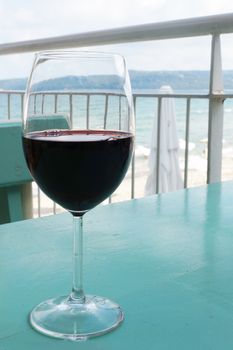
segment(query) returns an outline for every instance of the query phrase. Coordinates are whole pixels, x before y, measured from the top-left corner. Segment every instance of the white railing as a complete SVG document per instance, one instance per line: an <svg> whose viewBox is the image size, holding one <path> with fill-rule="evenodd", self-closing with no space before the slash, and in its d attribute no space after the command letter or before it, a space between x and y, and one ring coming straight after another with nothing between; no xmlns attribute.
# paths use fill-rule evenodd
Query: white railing
<svg viewBox="0 0 233 350"><path fill-rule="evenodd" d="M221 47L220 34L233 33L233 14L224 14L222 15L210 16L197 18L133 26L71 35L3 44L0 45L0 55L28 52L51 49L77 48L111 44L155 40L190 37L208 35L212 36L210 71L210 81L208 94L204 95L184 94L180 95L176 94L170 95L149 94L149 95L158 98L158 124L160 117L160 110L161 100L163 97L186 98L186 116L185 118L186 126L185 143L186 141L184 176L184 186L187 187L188 181L188 153L189 131L190 103L192 99L199 98L208 99L209 103L208 147L208 156L207 183L221 181L222 151L223 125L223 103L226 98L232 98L233 94L224 94L222 81ZM8 118L11 118L11 95L18 93L23 100L23 91L8 91ZM134 188L135 184L134 175L135 159L132 164L132 176L131 197L134 198ZM148 94L134 94L134 100L135 106L138 97L147 97ZM159 157L160 146L158 143L157 152L157 157ZM6 93L1 90L0 93Z"/></svg>
<svg viewBox="0 0 233 350"><path fill-rule="evenodd" d="M175 38L179 38L209 35L216 35L220 34L233 33L233 14L223 14L221 15L207 16L203 17L186 19L157 23L139 25L96 31L55 37L2 44L0 46L0 55L21 53L45 50L87 47L103 45L156 40L161 40Z"/></svg>

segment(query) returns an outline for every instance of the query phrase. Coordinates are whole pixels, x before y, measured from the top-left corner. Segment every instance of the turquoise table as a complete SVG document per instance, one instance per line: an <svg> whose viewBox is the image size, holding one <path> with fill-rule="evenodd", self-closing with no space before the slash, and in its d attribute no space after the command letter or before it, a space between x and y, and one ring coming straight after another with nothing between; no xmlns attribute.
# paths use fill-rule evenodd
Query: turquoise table
<svg viewBox="0 0 233 350"><path fill-rule="evenodd" d="M28 323L28 312L38 303L53 296L68 293L71 285L72 272L71 249L72 251L71 216L67 214L13 223L0 226L0 350L53 350L68 349L95 350L163 350L208 350L233 350L233 183L227 182L163 195L106 206L100 206L85 216L85 283L86 291L109 297L121 304L125 312L125 320L121 327L109 334L83 342L73 342L53 339L40 334L31 329Z"/></svg>

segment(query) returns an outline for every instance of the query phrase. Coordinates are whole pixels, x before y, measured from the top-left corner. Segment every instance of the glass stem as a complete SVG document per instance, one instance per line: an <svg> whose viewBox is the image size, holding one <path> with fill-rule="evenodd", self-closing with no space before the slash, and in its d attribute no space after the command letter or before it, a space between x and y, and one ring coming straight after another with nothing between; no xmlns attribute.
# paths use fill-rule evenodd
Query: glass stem
<svg viewBox="0 0 233 350"><path fill-rule="evenodd" d="M70 296L73 301L77 303L84 303L85 301L85 297L83 289L83 217L81 216L73 216L73 251L73 284L71 296Z"/></svg>

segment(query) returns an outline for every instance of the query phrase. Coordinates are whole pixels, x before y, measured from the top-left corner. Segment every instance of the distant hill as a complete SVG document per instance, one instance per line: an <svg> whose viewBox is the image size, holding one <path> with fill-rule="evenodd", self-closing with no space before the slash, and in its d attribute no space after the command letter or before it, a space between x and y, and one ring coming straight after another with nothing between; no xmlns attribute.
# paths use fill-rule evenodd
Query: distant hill
<svg viewBox="0 0 233 350"><path fill-rule="evenodd" d="M170 85L175 90L199 90L208 89L209 83L209 71L142 71L130 70L129 72L133 91L134 90L155 89L155 90L159 89L163 85ZM66 89L67 81L71 82L73 87L77 89L84 88L82 87L88 88L88 86L85 77L78 78L71 76L67 77L49 80L42 83L49 90L56 90L57 86L63 86L64 90ZM0 80L0 90L25 90L27 81L26 77L21 79ZM233 89L233 70L229 70L224 72L224 80L225 90ZM106 80L104 76L101 79L101 85L95 76L92 76L92 83L97 88L105 88ZM118 80L112 75L112 88L117 88Z"/></svg>
<svg viewBox="0 0 233 350"><path fill-rule="evenodd" d="M130 71L131 84L133 89L159 89L163 85L169 85L175 90L193 90L208 89L209 79L209 71L147 71L149 72L143 71ZM233 70L232 72L232 79L233 77Z"/></svg>
<svg viewBox="0 0 233 350"><path fill-rule="evenodd" d="M3 90L25 90L26 88L27 79L25 78L14 79L0 80L0 89Z"/></svg>
<svg viewBox="0 0 233 350"><path fill-rule="evenodd" d="M114 89L116 90L123 85L119 85L122 79L115 75L93 75L88 77L84 76L68 76L57 78L42 81L38 83L33 86L33 91L42 91L40 90L54 91L58 89L58 87L63 90L67 90L71 87L77 90L85 90L91 88L98 90L105 89Z"/></svg>

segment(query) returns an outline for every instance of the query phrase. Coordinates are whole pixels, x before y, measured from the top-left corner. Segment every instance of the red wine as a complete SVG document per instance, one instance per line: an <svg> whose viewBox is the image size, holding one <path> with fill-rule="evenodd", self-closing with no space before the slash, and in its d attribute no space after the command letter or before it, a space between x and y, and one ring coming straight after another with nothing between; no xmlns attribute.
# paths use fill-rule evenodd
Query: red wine
<svg viewBox="0 0 233 350"><path fill-rule="evenodd" d="M128 168L132 153L133 147L133 135L129 133L110 131L76 130L47 130L49 131L36 132L30 133L23 137L23 147L28 166L33 177L39 186L45 193L50 198L74 214L84 212L94 207L112 194L121 182Z"/></svg>

